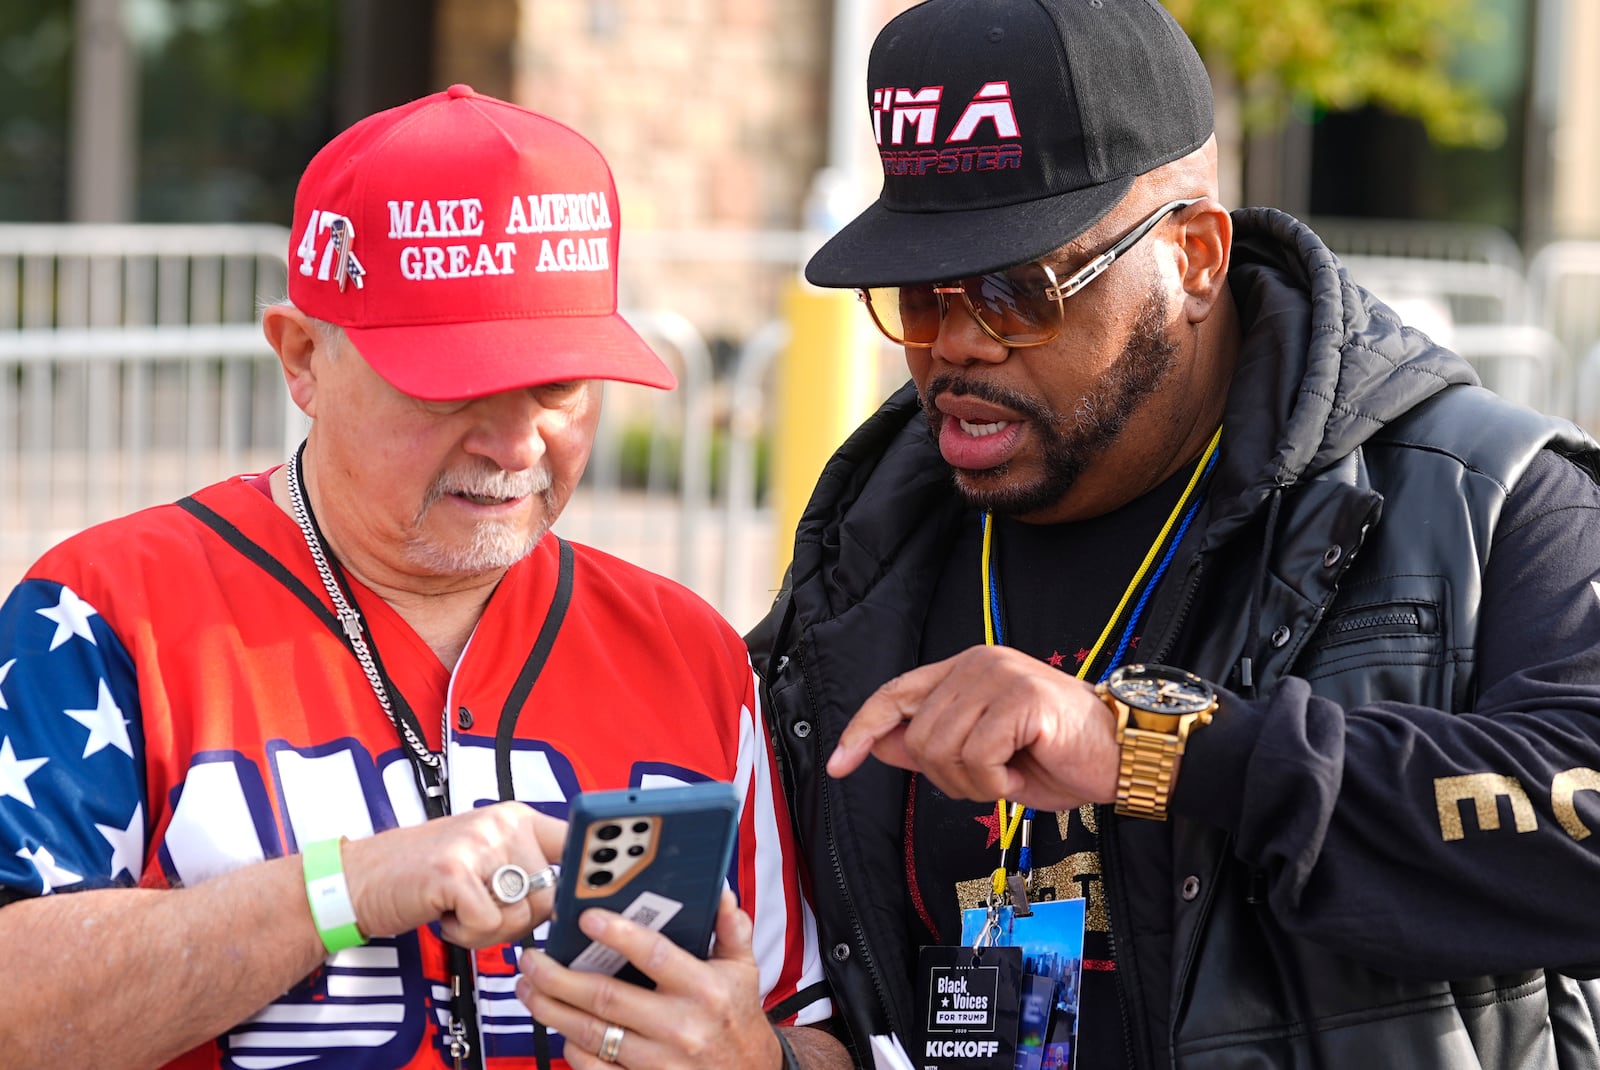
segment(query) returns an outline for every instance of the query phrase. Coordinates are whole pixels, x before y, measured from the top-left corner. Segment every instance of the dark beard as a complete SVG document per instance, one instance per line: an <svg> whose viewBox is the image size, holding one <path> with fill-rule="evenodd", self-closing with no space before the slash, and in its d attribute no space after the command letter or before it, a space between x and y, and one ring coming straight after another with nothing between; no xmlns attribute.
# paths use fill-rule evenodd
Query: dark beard
<svg viewBox="0 0 1600 1070"><path fill-rule="evenodd" d="M1069 416L1059 415L1032 398L949 374L930 380L923 402L936 443L943 415L932 406L935 398L942 392L978 397L1025 415L1039 435L1044 456L1044 475L1028 485L1003 486L1009 465L979 471L963 470L952 472L956 490L971 506L1003 515L1024 516L1056 505L1069 491L1088 464L1111 444L1141 403L1156 390L1175 365L1177 346L1166 338L1167 301L1165 292L1153 288L1142 306L1120 355Z"/></svg>

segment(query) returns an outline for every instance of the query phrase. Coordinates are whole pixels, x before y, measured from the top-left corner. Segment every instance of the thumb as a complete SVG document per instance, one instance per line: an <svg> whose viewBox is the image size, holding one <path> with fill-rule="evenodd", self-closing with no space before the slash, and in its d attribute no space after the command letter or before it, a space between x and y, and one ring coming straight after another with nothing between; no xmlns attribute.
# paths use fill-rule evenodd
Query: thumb
<svg viewBox="0 0 1600 1070"><path fill-rule="evenodd" d="M724 888L719 906L715 929L715 941L711 957L716 960L728 960L754 962L752 945L753 925L750 919L739 906L733 892L729 888Z"/></svg>

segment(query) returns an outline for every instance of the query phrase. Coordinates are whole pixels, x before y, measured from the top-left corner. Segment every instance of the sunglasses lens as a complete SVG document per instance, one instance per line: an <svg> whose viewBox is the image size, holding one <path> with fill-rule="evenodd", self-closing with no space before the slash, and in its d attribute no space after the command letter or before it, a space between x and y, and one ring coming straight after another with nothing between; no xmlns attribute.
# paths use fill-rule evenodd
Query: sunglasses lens
<svg viewBox="0 0 1600 1070"><path fill-rule="evenodd" d="M1033 345L1049 340L1060 330L1061 306L1058 300L1049 295L1053 282L1041 264L1031 263L965 280L962 284L973 308L977 310L984 324L995 336L1013 345Z"/></svg>
<svg viewBox="0 0 1600 1070"><path fill-rule="evenodd" d="M959 281L970 309L991 336L1011 346L1037 345L1054 337L1059 332L1062 312L1059 300L1050 295L1055 282L1043 265L1032 263ZM872 288L865 291L868 308L879 329L895 343L929 347L937 340L941 322L955 297L952 284L940 284L943 294L932 284Z"/></svg>
<svg viewBox="0 0 1600 1070"><path fill-rule="evenodd" d="M901 287L886 287L872 288L866 291L869 311L882 332L898 344L931 345L937 337L942 314L940 301L931 283Z"/></svg>

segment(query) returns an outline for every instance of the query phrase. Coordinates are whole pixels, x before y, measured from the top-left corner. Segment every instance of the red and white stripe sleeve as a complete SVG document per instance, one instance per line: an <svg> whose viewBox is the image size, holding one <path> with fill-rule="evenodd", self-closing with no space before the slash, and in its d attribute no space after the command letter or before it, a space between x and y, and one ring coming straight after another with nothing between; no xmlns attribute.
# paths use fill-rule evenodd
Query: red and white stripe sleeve
<svg viewBox="0 0 1600 1070"><path fill-rule="evenodd" d="M825 986L814 916L805 896L802 869L787 806L781 788L773 748L765 730L755 675L751 670L741 715L736 785L744 800L740 821L739 866L740 902L754 922L753 944L760 977L763 1007L769 1011L808 989L815 997L786 1016L780 1024L804 1025L828 1019L834 1011Z"/></svg>

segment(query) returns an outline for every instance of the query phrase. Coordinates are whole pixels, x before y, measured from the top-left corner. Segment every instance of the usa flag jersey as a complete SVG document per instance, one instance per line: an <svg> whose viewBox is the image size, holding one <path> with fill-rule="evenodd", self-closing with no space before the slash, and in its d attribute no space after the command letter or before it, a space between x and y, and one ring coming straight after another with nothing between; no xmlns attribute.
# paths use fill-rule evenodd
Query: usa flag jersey
<svg viewBox="0 0 1600 1070"><path fill-rule="evenodd" d="M354 656L299 597L190 511L161 506L86 531L45 554L0 608L0 902L104 887L189 885L326 838L363 836L427 819L407 755ZM699 598L672 582L594 550L575 545L571 602L542 668L524 696L515 687L555 593L559 544L552 535L505 573L453 673L384 601L352 580L360 613L396 690L415 712L430 748L446 752L452 811L498 802L495 741L503 717L515 719L510 761L512 796L562 819L576 791L716 780L734 781L744 801L730 882L751 919L765 1007L776 1007L822 980L814 923L801 891L789 824L744 644ZM432 927L336 953L314 975L243 1023L167 1065L174 1068L395 1068L449 1066L440 1037L449 1003L444 946ZM211 486L193 497L326 602L298 528L268 497L265 477L243 477ZM477 952L479 1025L488 1064L495 1069L534 1067L532 1018L514 995L517 949L508 945ZM827 999L808 1002L786 1020L804 1025L832 1014ZM550 1035L558 1067L562 1038Z"/></svg>

